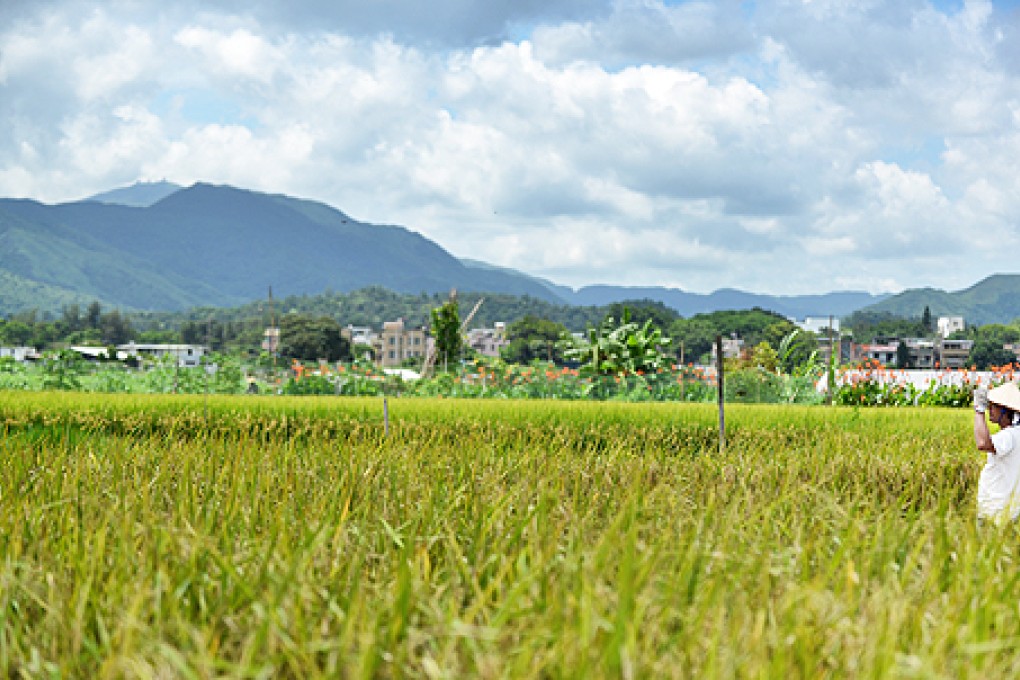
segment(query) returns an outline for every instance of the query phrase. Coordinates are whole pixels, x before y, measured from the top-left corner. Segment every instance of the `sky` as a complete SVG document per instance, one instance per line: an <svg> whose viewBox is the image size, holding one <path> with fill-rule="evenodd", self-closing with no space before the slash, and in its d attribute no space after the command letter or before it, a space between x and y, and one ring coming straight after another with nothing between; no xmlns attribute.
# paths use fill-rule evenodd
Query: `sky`
<svg viewBox="0 0 1020 680"><path fill-rule="evenodd" d="M323 201L364 222L402 225L433 240L454 255L516 269L564 285L664 286L705 293L725 287L783 296L849 290L885 293L920 287L960 290L992 274L1020 272L1020 0L689 0L335 0L283 1L0 0L0 195L54 203L75 200L137 181L208 182Z"/></svg>

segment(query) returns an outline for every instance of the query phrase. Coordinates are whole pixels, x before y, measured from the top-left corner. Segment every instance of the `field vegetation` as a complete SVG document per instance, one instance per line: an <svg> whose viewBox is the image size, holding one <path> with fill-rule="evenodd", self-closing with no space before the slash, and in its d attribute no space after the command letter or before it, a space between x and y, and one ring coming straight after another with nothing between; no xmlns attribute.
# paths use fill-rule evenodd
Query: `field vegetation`
<svg viewBox="0 0 1020 680"><path fill-rule="evenodd" d="M746 405L729 406L727 449L719 453L714 408L704 404L388 398L385 424L382 398L125 395L0 391L0 673L12 677L984 677L1014 676L1020 664L1018 537L1013 527L976 529L973 504L981 457L972 450L969 413L940 408L861 409Z"/></svg>

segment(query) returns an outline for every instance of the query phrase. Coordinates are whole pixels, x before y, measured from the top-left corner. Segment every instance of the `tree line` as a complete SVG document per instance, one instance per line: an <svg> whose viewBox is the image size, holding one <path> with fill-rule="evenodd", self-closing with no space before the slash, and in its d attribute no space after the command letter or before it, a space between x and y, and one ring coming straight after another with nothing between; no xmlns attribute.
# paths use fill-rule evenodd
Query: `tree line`
<svg viewBox="0 0 1020 680"><path fill-rule="evenodd" d="M363 325L378 328L383 321L403 318L408 326L433 325L432 312L448 302L448 296L436 294L405 295L375 287L344 294L329 292L316 296L291 296L271 301L267 299L232 308L195 308L180 312L126 312L104 309L100 302L65 305L58 314L29 310L0 319L0 344L45 349L76 345L116 345L129 342L202 344L214 351L259 356L266 327L274 324L281 328L281 357L351 359L353 349L340 334L342 325ZM677 363L706 363L717 335L740 337L749 351L763 343L776 352L783 348L782 366L786 371L807 361L818 348L817 338L811 333L794 334L795 324L781 315L764 309L720 311L683 317L659 301L633 300L602 306L578 307L554 304L526 296L465 293L458 295L459 309L472 309L481 296L486 298L472 321L472 327L490 326L496 321L508 322L506 360L517 364L538 360L569 363L563 338L596 329L608 319L621 320L626 313L634 324L650 323L667 341L662 349ZM855 342L875 342L890 338L923 337L934 334L932 316L926 309L916 319L858 311L842 320L843 329L851 333ZM1015 361L1015 355L1003 346L1020 343L1020 321L969 328L952 336L974 340L970 362L980 368Z"/></svg>

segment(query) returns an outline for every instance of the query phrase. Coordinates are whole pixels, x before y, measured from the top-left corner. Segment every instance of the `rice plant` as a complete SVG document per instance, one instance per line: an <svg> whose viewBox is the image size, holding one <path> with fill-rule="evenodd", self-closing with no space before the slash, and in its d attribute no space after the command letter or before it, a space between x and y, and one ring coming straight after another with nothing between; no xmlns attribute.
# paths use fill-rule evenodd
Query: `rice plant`
<svg viewBox="0 0 1020 680"><path fill-rule="evenodd" d="M0 392L0 672L12 677L481 677L1006 677L1020 668L1020 543L1014 527L977 530L972 509L981 457L972 450L969 413L937 408L881 410L740 405L729 408L727 448L718 452L715 411L708 405L389 399L386 435L381 398L265 398Z"/></svg>

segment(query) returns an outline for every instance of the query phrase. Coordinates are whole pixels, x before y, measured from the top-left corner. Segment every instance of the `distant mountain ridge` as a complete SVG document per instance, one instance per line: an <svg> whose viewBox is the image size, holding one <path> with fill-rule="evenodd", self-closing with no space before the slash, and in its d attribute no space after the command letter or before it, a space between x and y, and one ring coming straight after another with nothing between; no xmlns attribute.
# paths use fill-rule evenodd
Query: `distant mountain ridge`
<svg viewBox="0 0 1020 680"><path fill-rule="evenodd" d="M56 311L69 302L97 301L126 310L177 310L198 306L232 306L264 298L270 284L277 295L317 294L329 290L345 292L376 285L401 293L432 293L459 290L526 296L558 304L598 306L626 300L645 299L661 302L685 316L721 310L759 307L791 317L841 315L882 302L885 298L855 291L803 296L772 296L727 289L704 295L666 287L587 286L577 290L514 270L455 257L434 242L402 226L364 224L325 203L204 183L183 188L168 181L138 183L75 202L52 205L26 200L0 198L0 313L7 314L27 308Z"/></svg>
<svg viewBox="0 0 1020 680"><path fill-rule="evenodd" d="M714 311L751 309L757 307L802 320L807 317L817 317L832 316L838 318L864 307L881 301L885 296L853 291L814 295L792 296L774 296L752 293L731 289L721 289L708 294L691 293L672 288L648 287L624 287L597 285L583 287L574 293L571 300L572 304L587 305L603 305L625 299L650 299L661 302L685 317Z"/></svg>
<svg viewBox="0 0 1020 680"><path fill-rule="evenodd" d="M94 195L85 200L102 203L122 205L132 207L148 207L184 188L179 185L162 180L157 182L137 182L131 186L120 188Z"/></svg>
<svg viewBox="0 0 1020 680"><path fill-rule="evenodd" d="M512 275L525 277L544 285L565 303L578 306L602 306L628 300L650 300L664 304L686 317L713 311L751 309L756 307L801 320L807 317L833 316L839 318L868 305L876 304L888 296L854 291L833 292L826 294L794 296L776 296L751 293L733 289L721 289L708 294L692 293L675 288L651 286L639 287L604 285L592 285L574 289L507 269L472 260L462 259L467 266L500 270Z"/></svg>

